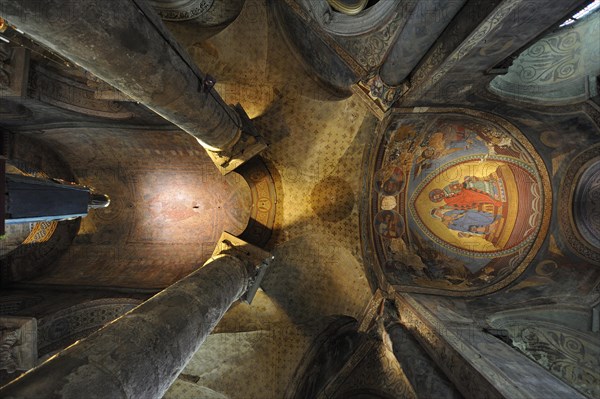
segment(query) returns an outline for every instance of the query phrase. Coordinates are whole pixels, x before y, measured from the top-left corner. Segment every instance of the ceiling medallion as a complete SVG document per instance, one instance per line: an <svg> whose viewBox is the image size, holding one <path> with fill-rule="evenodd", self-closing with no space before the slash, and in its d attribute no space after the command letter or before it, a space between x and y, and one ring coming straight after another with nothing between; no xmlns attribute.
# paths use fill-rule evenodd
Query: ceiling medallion
<svg viewBox="0 0 600 399"><path fill-rule="evenodd" d="M369 0L327 0L330 6L339 12L348 15L356 15L360 13L360 12L364 10Z"/></svg>
<svg viewBox="0 0 600 399"><path fill-rule="evenodd" d="M542 160L528 140L513 126L501 118L476 111L457 109L430 110L421 113L395 112L384 123L385 128L380 133L381 144L371 156L369 205L368 220L363 217L363 230L368 232L366 253L373 253L374 265L389 283L404 291L466 296L481 295L502 288L519 276L536 254L546 235L550 221L552 192L547 171Z"/></svg>

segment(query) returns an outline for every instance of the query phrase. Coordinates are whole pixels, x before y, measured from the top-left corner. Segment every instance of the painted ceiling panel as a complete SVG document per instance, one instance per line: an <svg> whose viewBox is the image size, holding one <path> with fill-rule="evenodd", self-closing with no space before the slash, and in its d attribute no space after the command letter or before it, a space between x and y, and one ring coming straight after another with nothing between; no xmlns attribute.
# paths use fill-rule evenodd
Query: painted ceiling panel
<svg viewBox="0 0 600 399"><path fill-rule="evenodd" d="M369 231L376 263L390 283L404 290L458 295L475 295L501 288L517 277L535 255L548 230L552 194L548 174L542 160L528 141L514 126L499 118L479 112L456 110L441 110L416 114L396 113L390 117L381 137L381 143L372 156L369 218L363 228Z"/></svg>

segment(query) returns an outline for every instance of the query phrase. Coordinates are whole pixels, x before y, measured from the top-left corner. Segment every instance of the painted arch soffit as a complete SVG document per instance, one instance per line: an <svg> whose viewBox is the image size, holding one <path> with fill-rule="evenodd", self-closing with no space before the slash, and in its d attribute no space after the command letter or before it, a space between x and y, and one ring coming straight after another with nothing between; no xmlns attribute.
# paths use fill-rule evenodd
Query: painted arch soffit
<svg viewBox="0 0 600 399"><path fill-rule="evenodd" d="M537 253L547 234L552 210L552 189L545 164L530 142L516 127L498 116L473 110L453 108L428 108L423 110L399 109L387 117L378 128L376 145L371 149L365 182L367 186L361 225L366 266L373 267L382 284L390 284L400 291L428 293L455 296L472 296L483 295L503 288L522 274Z"/></svg>

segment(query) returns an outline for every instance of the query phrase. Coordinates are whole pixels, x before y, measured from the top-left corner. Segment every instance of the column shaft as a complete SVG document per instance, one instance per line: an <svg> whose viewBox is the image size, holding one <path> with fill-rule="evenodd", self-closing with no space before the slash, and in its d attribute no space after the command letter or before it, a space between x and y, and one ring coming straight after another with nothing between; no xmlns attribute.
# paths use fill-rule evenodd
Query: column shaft
<svg viewBox="0 0 600 399"><path fill-rule="evenodd" d="M203 75L177 44L154 11L141 0L113 0L109 2L92 0L0 0L0 15L32 38L69 60L79 65L197 138L204 147L216 151L229 149L239 139L241 122L236 112L223 101L214 89L203 89Z"/></svg>
<svg viewBox="0 0 600 399"><path fill-rule="evenodd" d="M429 356L465 398L474 398L503 399L512 398L535 399L539 398L556 399L568 398L573 399L585 399L584 395L517 350L493 336L485 333L472 321L449 321L441 318L430 310L425 304L427 299L415 297L405 293L395 293L395 300L402 326L412 334Z"/></svg>
<svg viewBox="0 0 600 399"><path fill-rule="evenodd" d="M83 340L78 342L0 390L0 397L5 398L41 399L46 398L112 398L161 398L166 391L233 302L246 291L249 279L245 264L234 256L222 255L200 269L156 295L133 310Z"/></svg>

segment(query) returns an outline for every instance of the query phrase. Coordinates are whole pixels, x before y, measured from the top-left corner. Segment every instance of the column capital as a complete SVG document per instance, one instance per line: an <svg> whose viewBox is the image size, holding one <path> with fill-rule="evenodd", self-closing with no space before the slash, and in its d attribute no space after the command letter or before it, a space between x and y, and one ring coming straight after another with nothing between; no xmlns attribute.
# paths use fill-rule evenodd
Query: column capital
<svg viewBox="0 0 600 399"><path fill-rule="evenodd" d="M267 148L267 143L257 130L242 106L238 104L231 106L232 111L231 113L239 123L238 133L231 142L232 144L225 146L225 150L213 151L207 148L207 153L224 176L225 175L237 168Z"/></svg>
<svg viewBox="0 0 600 399"><path fill-rule="evenodd" d="M226 255L235 257L244 263L249 277L248 287L246 292L240 299L250 304L252 301L260 285L270 263L275 258L272 254L237 237L227 232L223 232L216 246L212 256L207 262L208 263L217 258Z"/></svg>

